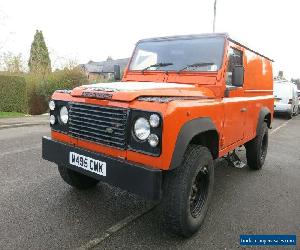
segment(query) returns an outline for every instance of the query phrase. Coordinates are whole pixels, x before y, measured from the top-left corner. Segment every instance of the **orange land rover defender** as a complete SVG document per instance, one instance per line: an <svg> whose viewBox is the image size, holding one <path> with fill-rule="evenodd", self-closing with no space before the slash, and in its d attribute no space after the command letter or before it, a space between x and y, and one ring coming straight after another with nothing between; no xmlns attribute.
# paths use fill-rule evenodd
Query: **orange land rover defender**
<svg viewBox="0 0 300 250"><path fill-rule="evenodd" d="M59 90L54 93L49 104L50 112L51 138L43 137L43 158L57 164L59 172L63 180L72 186L81 189L93 188L99 182L105 182L152 200L160 200L164 222L172 232L188 237L198 230L205 217L212 195L214 180L214 160L224 156L241 145L245 145L248 166L255 170L261 169L266 158L268 143L268 133L273 117L273 93L272 60L232 39L226 34L202 34L185 36L163 37L141 40L137 44L121 82L101 83L86 85L69 90ZM120 68L115 65L115 79L120 80Z"/></svg>

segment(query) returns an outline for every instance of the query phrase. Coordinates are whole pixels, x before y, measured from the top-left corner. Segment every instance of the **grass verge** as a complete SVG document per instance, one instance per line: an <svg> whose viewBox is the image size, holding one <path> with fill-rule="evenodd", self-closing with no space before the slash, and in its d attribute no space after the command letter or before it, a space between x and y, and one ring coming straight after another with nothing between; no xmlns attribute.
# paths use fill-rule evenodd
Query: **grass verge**
<svg viewBox="0 0 300 250"><path fill-rule="evenodd" d="M25 115L25 114L17 112L0 112L0 119L3 118L17 117L21 117Z"/></svg>

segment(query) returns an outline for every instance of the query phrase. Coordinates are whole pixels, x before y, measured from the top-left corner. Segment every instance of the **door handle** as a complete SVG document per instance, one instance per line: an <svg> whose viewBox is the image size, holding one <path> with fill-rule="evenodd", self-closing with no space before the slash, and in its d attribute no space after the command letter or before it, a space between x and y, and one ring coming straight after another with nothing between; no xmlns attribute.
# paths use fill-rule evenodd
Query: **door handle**
<svg viewBox="0 0 300 250"><path fill-rule="evenodd" d="M244 112L248 111L247 110L247 108L243 108L239 111Z"/></svg>

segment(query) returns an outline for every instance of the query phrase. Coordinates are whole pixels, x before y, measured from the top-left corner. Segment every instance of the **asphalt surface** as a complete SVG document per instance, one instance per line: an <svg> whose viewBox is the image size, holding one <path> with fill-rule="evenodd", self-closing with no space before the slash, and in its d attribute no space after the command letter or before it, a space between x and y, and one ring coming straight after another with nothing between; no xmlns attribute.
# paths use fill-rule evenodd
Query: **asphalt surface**
<svg viewBox="0 0 300 250"><path fill-rule="evenodd" d="M23 117L7 118L1 118L0 121L0 130L3 129L11 128L16 127L24 127L36 125L44 125L49 124L48 116L50 115L46 114L43 114L45 115L34 115L36 116L28 115Z"/></svg>
<svg viewBox="0 0 300 250"><path fill-rule="evenodd" d="M70 249L79 248L86 249L92 246L96 249L239 249L239 234L297 234L299 250L300 221L300 115L288 121L283 118L275 118L271 132L267 160L262 171L251 171L247 168L239 169L228 166L223 160L216 165L215 188L212 202L204 223L200 231L190 239L186 240L166 233L160 223L159 212L153 203L145 201L128 193L104 184L99 184L95 189L88 191L76 191L62 181L54 164L41 159L41 135L49 135L49 129L47 125L39 125L0 129L0 249ZM245 153L243 149L239 153L244 160Z"/></svg>

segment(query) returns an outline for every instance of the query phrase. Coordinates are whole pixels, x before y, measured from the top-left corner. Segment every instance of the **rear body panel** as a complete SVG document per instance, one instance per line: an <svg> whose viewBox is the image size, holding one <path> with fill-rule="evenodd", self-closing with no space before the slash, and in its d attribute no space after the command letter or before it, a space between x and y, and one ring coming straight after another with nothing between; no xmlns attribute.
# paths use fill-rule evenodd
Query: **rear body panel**
<svg viewBox="0 0 300 250"><path fill-rule="evenodd" d="M274 88L274 98L275 96L274 105L274 112L279 113L284 113L291 114L296 113L297 110L299 105L299 100L297 91L297 87L293 83L286 81L275 81Z"/></svg>

